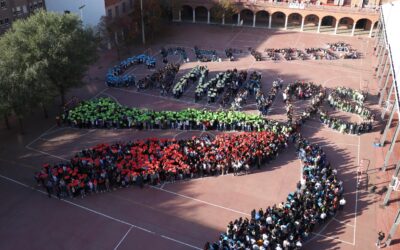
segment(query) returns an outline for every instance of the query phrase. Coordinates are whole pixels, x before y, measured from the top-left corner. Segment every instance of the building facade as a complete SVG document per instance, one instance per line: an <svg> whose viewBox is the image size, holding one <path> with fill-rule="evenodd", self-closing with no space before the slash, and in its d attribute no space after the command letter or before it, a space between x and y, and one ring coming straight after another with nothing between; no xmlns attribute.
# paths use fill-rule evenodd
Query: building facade
<svg viewBox="0 0 400 250"><path fill-rule="evenodd" d="M131 13L132 13L134 6L134 0L105 0L106 15L111 18L113 18L125 16Z"/></svg>
<svg viewBox="0 0 400 250"><path fill-rule="evenodd" d="M4 33L7 29L11 27L12 22L18 19L24 18L28 16L36 10L39 9L45 9L45 4L44 0L0 0L0 34Z"/></svg>
<svg viewBox="0 0 400 250"><path fill-rule="evenodd" d="M252 27L256 27L275 28L287 30L307 31L319 33L339 34L348 35L364 35L373 36L376 27L379 19L379 7L380 1L376 0L365 0L361 1L353 0L330 0L299 2L279 2L267 0L231 0L238 10L234 14L220 18L216 17L213 13L218 0L182 0L180 8L174 10L174 21L201 22L211 24L234 25L240 25Z"/></svg>

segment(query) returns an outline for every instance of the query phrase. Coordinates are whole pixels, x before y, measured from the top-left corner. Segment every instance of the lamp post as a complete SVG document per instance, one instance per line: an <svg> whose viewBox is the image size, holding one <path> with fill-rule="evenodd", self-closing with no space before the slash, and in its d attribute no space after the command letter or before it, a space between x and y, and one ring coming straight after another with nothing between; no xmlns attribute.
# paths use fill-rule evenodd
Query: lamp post
<svg viewBox="0 0 400 250"><path fill-rule="evenodd" d="M144 22L143 11L143 0L140 0L141 15L141 19L142 33L142 43L144 44L146 43L145 38Z"/></svg>
<svg viewBox="0 0 400 250"><path fill-rule="evenodd" d="M83 0L81 0L81 5L78 9L80 10L80 16L82 23L83 21L83 8L87 5L83 4Z"/></svg>

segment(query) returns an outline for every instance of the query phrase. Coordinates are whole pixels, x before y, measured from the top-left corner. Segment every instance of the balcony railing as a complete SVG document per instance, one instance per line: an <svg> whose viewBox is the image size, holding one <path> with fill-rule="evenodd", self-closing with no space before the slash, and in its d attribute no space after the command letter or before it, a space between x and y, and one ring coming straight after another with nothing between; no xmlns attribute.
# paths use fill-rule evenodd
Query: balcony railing
<svg viewBox="0 0 400 250"><path fill-rule="evenodd" d="M241 4L250 5L254 5L266 7L276 7L292 9L316 10L326 10L330 12L345 13L369 13L373 14L374 13L378 13L379 9L378 7L374 6L359 7L345 6L323 5L319 5L311 3L285 2L277 2L266 0L235 0L236 3Z"/></svg>

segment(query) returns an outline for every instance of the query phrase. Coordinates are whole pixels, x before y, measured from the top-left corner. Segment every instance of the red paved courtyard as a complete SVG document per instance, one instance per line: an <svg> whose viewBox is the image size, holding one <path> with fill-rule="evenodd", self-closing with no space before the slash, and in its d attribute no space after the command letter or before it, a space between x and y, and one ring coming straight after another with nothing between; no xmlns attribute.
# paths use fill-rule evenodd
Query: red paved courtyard
<svg viewBox="0 0 400 250"><path fill-rule="evenodd" d="M205 133L215 137L216 131L144 130L88 130L54 126L54 119L44 120L40 111L35 111L25 120L26 134L19 135L15 123L12 130L0 129L0 193L3 201L0 207L0 249L201 249L206 241L216 241L221 232L225 231L228 222L241 216L248 216L253 208L263 208L285 200L288 193L294 191L300 176L300 162L296 157L293 145L272 162L256 172L241 176L226 175L173 183L155 187L146 186L142 191L136 187L116 190L109 193L93 195L85 198L61 200L47 198L43 189L37 187L32 175L46 162L54 163L69 159L75 152L98 143L125 141L151 137L176 138L186 138ZM246 50L249 46L256 49L293 47L302 49L308 47L325 47L328 42L345 41L364 54L360 60L284 61L266 61L256 62L252 56L246 54L233 62L228 61L207 63L211 76L218 72L234 68L261 72L264 92L272 88L272 81L279 77L287 84L296 80L312 81L331 89L340 85L368 91L370 108L377 113L377 80L373 75L377 59L373 54L374 39L325 35L262 29L235 28L201 25L180 24L171 26L171 33L162 40L145 48L136 48L125 52L124 58L145 51L157 55L159 68L162 64L158 52L161 46L184 46L191 61L182 65L178 77L200 63L194 62L193 45L206 49L216 49L224 59L224 48L231 47ZM302 135L314 143L322 145L344 184L347 203L343 210L316 231L304 245L304 249L375 249L376 233L380 230L387 232L391 225L398 206L397 194L393 196L389 208L381 208L382 193L372 194L365 190L365 177L357 174L358 165L369 163L370 184L377 185L379 190L388 183L389 173L380 173L384 149L373 148L373 142L379 137L380 121L376 123L374 132L360 136L344 135L321 125L318 121L311 120L302 127ZM84 99L99 97L109 97L124 105L162 110L177 110L189 107L218 109L218 104L208 105L205 100L194 104L194 87L187 90L182 98L177 100L172 97L161 97L158 90L147 90L138 92L133 88L110 89L102 81L108 68L117 63L116 52L110 51L103 54L97 64L92 67L85 79L88 85L69 94ZM281 92L272 107L270 117L279 120L286 114ZM150 73L144 66L138 66L132 70L139 77ZM400 249L400 238L397 234L390 249ZM255 106L250 103L246 106L246 112L256 112ZM358 119L345 113L340 115L348 119ZM358 190L355 185L360 178L361 185ZM57 115L54 109L51 115Z"/></svg>

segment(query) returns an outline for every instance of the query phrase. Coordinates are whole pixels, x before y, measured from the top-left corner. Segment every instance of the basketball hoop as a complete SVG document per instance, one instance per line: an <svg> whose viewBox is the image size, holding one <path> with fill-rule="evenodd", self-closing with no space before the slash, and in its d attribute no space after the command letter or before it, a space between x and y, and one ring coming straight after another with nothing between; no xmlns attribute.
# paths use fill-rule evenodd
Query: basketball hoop
<svg viewBox="0 0 400 250"><path fill-rule="evenodd" d="M394 179L394 183L393 185L389 184L389 187L393 189L393 190L397 192L400 191L400 182L398 177L392 177L392 182Z"/></svg>

